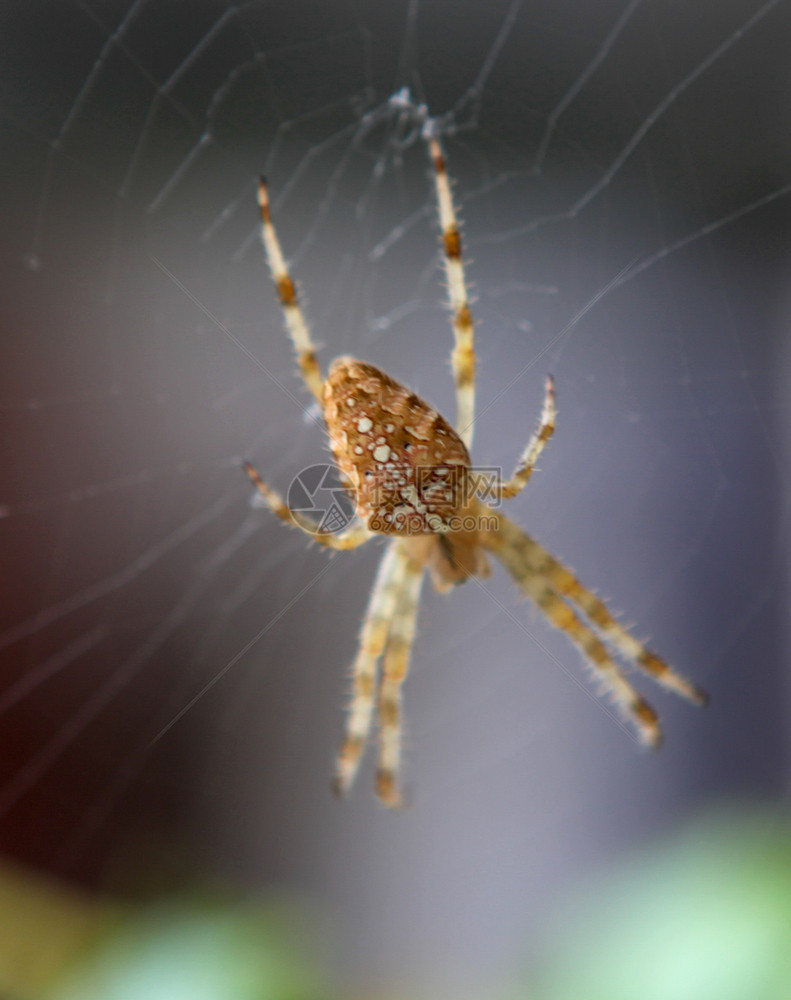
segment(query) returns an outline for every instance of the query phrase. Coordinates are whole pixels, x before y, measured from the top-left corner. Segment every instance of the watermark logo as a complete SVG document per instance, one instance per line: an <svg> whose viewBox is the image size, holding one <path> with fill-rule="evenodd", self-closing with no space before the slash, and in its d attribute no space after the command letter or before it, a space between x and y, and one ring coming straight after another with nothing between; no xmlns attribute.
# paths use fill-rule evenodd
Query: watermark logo
<svg viewBox="0 0 791 1000"><path fill-rule="evenodd" d="M490 507L495 508L501 506L502 498L499 490L499 486L503 480L501 468L493 467L477 467L469 469L468 481L466 489L468 501L475 497Z"/></svg>
<svg viewBox="0 0 791 1000"><path fill-rule="evenodd" d="M331 464L320 464L303 469L292 481L287 494L287 505L294 514L301 515L310 523L316 526L316 534L334 534L343 531L353 519L355 508L352 496L344 487L337 467Z"/></svg>
<svg viewBox="0 0 791 1000"><path fill-rule="evenodd" d="M413 480L407 484L393 471L385 471L366 483L366 504L369 510L392 510L394 519L387 517L389 524L379 523L375 515L368 524L372 531L396 529L401 534L425 533L435 519L439 532L485 530L488 525L479 525L477 516L467 510L476 498L492 509L500 506L501 469L493 467L470 468L456 465L412 466ZM287 506L302 526L318 535L335 534L344 531L355 517L355 499L352 491L344 487L340 472L334 464L318 464L304 469L292 480L287 495Z"/></svg>

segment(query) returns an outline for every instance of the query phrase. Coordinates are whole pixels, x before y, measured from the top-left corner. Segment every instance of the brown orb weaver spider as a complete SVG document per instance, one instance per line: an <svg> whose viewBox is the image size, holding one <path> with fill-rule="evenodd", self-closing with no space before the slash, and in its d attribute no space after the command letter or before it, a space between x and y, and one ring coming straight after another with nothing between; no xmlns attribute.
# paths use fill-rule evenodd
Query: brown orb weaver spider
<svg viewBox="0 0 791 1000"><path fill-rule="evenodd" d="M356 548L378 533L391 539L380 565L363 622L357 655L352 667L352 690L345 738L337 758L333 786L338 795L347 793L355 780L377 708L379 725L379 754L375 793L386 807L401 806L402 722L402 687L408 671L422 578L427 569L437 591L446 591L472 576L489 574L488 554L495 556L551 623L570 637L611 696L621 716L633 724L643 745L657 747L662 736L656 713L634 688L610 651L693 703L703 705L707 696L633 636L574 574L508 518L483 501L469 455L474 419L474 330L461 251L461 240L440 140L427 120L424 135L433 169L454 339L451 359L457 398L456 429L420 397L376 367L346 356L335 360L324 380L315 355L315 348L271 218L266 181L259 181L259 201L264 249L304 381L322 408L335 461L355 501L356 521L340 534L323 534L303 515L291 511L248 462L244 467L270 509L280 519L305 531L323 546L338 550ZM540 421L510 479L487 484L487 495L502 499L515 497L526 485L556 423L554 382L548 377Z"/></svg>

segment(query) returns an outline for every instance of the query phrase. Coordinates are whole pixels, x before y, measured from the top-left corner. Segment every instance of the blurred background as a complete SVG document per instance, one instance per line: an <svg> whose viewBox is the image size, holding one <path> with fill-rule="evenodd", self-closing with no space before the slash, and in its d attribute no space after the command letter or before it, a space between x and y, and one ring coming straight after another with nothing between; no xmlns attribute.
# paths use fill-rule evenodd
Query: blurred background
<svg viewBox="0 0 791 1000"><path fill-rule="evenodd" d="M594 942L604 967L585 964L586 926L645 928L640 940L663 942L656 966L681 970L671 983L656 979L656 999L727 995L707 976L733 948L680 947L718 915L756 914L744 997L771 996L768 976L790 918L765 887L788 885L787 568L789 513L789 4L778 0L549 2L299 0L290 4L106 0L60 3L6 4L0 16L2 107L2 425L0 667L0 892L8 995L114 996L108 981L67 978L119 967L154 939L171 958L210 952L200 941L230 940L216 967L242 969L237 940L267 941L299 982L252 969L239 993L223 972L208 996L426 996L620 996L605 970L639 975L616 942ZM475 461L511 469L537 420L546 372L557 380L558 433L510 515L567 562L669 660L713 695L702 713L637 680L662 717L667 741L660 754L643 755L589 682L574 649L521 600L503 573L446 597L425 589L406 701L408 810L391 816L374 800L369 760L348 803L333 801L327 783L341 732L349 666L381 545L331 557L253 505L242 457L282 492L302 469L327 459L325 438L302 388L257 239L256 177L268 174L277 225L325 364L344 353L376 363L452 416L453 396L431 177L414 119L389 99L404 87L441 122L474 295L479 369ZM585 890L597 900L621 899L581 921L564 908ZM678 939L659 930L679 927L671 906L691 915ZM20 961L20 908L31 914ZM553 979L552 961L582 979ZM55 927L75 932L60 951ZM177 970L187 996L204 996Z"/></svg>

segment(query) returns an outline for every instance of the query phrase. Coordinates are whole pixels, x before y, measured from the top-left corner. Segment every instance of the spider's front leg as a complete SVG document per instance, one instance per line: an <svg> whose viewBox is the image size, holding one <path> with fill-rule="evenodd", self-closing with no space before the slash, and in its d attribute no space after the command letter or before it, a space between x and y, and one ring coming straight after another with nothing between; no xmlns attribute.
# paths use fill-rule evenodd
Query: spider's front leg
<svg viewBox="0 0 791 1000"><path fill-rule="evenodd" d="M350 550L363 544L373 535L363 524L358 523L338 534L320 533L317 525L304 515L291 510L283 501L279 494L265 483L252 465L245 460L243 467L270 509L279 519L290 525L298 527L321 546L336 550Z"/></svg>
<svg viewBox="0 0 791 1000"><path fill-rule="evenodd" d="M457 396L456 430L468 449L471 445L475 413L475 369L474 324L470 307L463 259L461 234L455 210L443 152L437 136L430 128L427 133L428 150L434 170L435 189L442 240L443 258L448 286L448 301L452 316L451 320L454 334L454 346L451 357Z"/></svg>
<svg viewBox="0 0 791 1000"><path fill-rule="evenodd" d="M267 184L262 176L259 182L258 197L261 220L262 241L272 277L276 287L289 334L296 351L301 374L306 385L321 406L323 402L324 385L316 355L316 346L312 340L309 328L299 304L296 287L288 269L271 216Z"/></svg>

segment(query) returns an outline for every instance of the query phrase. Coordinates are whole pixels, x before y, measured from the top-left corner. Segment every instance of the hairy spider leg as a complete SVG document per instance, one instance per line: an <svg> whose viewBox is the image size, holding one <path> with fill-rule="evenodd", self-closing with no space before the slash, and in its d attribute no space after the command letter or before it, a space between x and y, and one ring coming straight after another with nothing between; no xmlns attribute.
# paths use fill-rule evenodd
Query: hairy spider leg
<svg viewBox="0 0 791 1000"><path fill-rule="evenodd" d="M378 701L379 728L379 757L376 778L376 794L386 807L398 808L403 804L401 793L401 768L403 733L402 687L408 673L411 652L414 640L419 599L424 572L423 564L413 559L406 561L402 584L398 592L385 648Z"/></svg>
<svg viewBox="0 0 791 1000"><path fill-rule="evenodd" d="M545 384L545 392L539 425L522 454L510 479L495 486L496 495L505 499L515 497L524 489L530 479L536 463L544 448L554 433L556 413L554 381L551 376L547 376Z"/></svg>
<svg viewBox="0 0 791 1000"><path fill-rule="evenodd" d="M444 157L439 141L432 133L428 139L429 154L433 163L438 211L442 237L444 267L448 285L448 298L451 311L454 336L454 346L451 357L457 399L456 430L466 446L470 448L473 434L475 395L475 370L474 323L468 299L465 272L462 257L462 244L460 231L454 208Z"/></svg>
<svg viewBox="0 0 791 1000"><path fill-rule="evenodd" d="M320 405L323 406L323 381L315 352L316 348L311 338L309 327L300 307L295 284L289 273L271 216L266 180L262 176L259 181L258 196L261 218L262 239L268 264L276 287L290 337L294 346L303 380Z"/></svg>
<svg viewBox="0 0 791 1000"><path fill-rule="evenodd" d="M596 633L577 616L572 608L535 569L531 562L536 543L520 528L503 515L497 513L498 526L482 534L482 544L497 557L521 589L538 607L554 627L565 633L580 650L612 697L619 714L634 725L641 743L653 749L660 744L662 736L656 712L637 692L625 677Z"/></svg>
<svg viewBox="0 0 791 1000"><path fill-rule="evenodd" d="M573 573L530 536L521 532L517 543L525 562L535 574L547 580L557 594L577 607L591 622L603 639L611 645L615 652L653 678L658 684L697 705L704 705L708 699L706 693L677 672L655 653L634 637L624 626L619 623L600 598L579 582Z"/></svg>
<svg viewBox="0 0 791 1000"><path fill-rule="evenodd" d="M344 795L348 793L356 777L369 735L376 697L377 667L387 641L395 608L398 604L407 563L404 554L396 543L391 543L382 558L363 622L357 654L351 669L352 687L344 740L337 759L332 787L335 794Z"/></svg>

